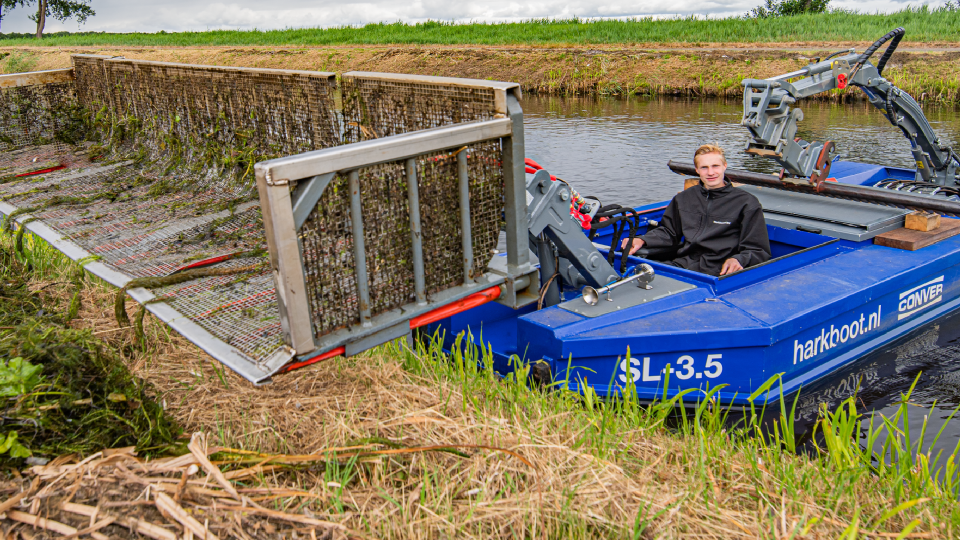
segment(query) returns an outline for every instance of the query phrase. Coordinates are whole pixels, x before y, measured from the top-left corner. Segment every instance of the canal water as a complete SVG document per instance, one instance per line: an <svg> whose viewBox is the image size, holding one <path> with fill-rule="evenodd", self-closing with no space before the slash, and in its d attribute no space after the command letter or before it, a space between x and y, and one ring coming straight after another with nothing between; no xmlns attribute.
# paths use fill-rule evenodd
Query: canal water
<svg viewBox="0 0 960 540"><path fill-rule="evenodd" d="M780 168L771 160L742 153L747 143L747 129L741 126L742 104L739 100L696 101L676 98L642 99L533 97L523 99L526 152L553 174L570 182L581 194L597 196L605 204L635 205L669 199L682 187L682 178L666 168L669 160L692 162L693 151L703 143L719 143L725 150L730 167L758 172L776 172ZM798 102L805 115L797 135L807 140L833 140L842 159L906 167L913 165L908 144L902 134L868 103L840 105L812 102ZM950 106L925 107L925 113L941 139L954 148L960 148L960 109Z"/></svg>
<svg viewBox="0 0 960 540"><path fill-rule="evenodd" d="M730 167L760 172L774 172L780 169L772 161L743 154L747 130L739 125L743 105L738 101L667 99L566 98L530 96L523 100L526 152L553 174L571 183L581 194L598 196L604 204L638 205L670 199L682 188L682 178L667 169L667 160L691 161L694 150L702 143L717 143L724 147ZM932 452L944 451L940 463L960 444L960 415L948 419L960 403L960 314L955 314L920 329L900 342L873 352L839 372L799 393L795 418L798 435L810 434L822 402L833 409L849 396L857 395L859 408L890 417L898 410L900 397L920 377L910 399L910 432L915 441L927 421L926 450L939 431L944 429ZM912 166L909 146L902 134L868 103L840 104L800 102L805 115L798 135L807 140L833 140L843 159L905 167ZM940 138L954 148L960 148L960 108L953 106L927 106L924 111Z"/></svg>

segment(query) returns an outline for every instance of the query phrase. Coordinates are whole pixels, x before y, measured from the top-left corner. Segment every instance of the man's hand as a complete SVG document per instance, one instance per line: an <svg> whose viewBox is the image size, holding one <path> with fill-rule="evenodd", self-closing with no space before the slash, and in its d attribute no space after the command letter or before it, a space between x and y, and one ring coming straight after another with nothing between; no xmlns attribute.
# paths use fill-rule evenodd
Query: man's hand
<svg viewBox="0 0 960 540"><path fill-rule="evenodd" d="M627 238L622 241L621 246L621 251L626 251L627 255L631 255L638 250L642 248L644 244L644 240L639 238L635 238L630 246L628 251L627 243L628 245L629 238Z"/></svg>
<svg viewBox="0 0 960 540"><path fill-rule="evenodd" d="M741 264L736 258L730 258L725 261L721 269L720 276L733 273L744 269Z"/></svg>

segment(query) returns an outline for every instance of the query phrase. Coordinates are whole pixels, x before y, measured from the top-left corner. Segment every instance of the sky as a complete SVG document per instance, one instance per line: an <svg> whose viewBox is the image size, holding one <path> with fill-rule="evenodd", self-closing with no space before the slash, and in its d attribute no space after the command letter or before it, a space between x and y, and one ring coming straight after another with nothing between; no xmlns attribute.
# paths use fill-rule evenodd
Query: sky
<svg viewBox="0 0 960 540"><path fill-rule="evenodd" d="M103 31L112 32L201 31L211 29L273 29L359 25L374 22L419 22L427 19L464 22L518 21L534 18L620 18L638 16L666 17L696 15L715 17L744 14L763 0L529 0L475 0L471 2L454 0L269 0L239 0L228 2L193 0L92 0L91 5L98 13L81 26L75 21L62 22L48 19L45 31ZM870 12L881 11L886 12L923 4L941 5L944 0L832 0L831 6ZM3 14L1 32L35 32L35 23L28 20L28 9L20 8Z"/></svg>

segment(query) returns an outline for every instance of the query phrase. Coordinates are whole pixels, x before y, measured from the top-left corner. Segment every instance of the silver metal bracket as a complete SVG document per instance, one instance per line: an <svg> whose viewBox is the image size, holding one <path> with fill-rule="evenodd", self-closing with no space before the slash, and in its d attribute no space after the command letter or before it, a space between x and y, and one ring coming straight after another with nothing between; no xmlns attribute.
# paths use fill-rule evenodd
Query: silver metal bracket
<svg viewBox="0 0 960 540"><path fill-rule="evenodd" d="M296 230L300 230L310 214L317 204L326 188L337 174L332 172L326 174L318 175L308 179L299 181L292 196L293 211Z"/></svg>
<svg viewBox="0 0 960 540"><path fill-rule="evenodd" d="M539 301L539 278L538 271L535 269L517 278L506 276L504 284L501 285L501 293L496 302L514 309L518 309Z"/></svg>

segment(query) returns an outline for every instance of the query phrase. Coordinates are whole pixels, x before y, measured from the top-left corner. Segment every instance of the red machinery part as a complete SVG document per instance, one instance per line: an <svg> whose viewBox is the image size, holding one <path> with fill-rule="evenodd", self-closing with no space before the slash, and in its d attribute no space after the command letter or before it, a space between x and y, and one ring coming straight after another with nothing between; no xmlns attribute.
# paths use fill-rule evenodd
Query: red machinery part
<svg viewBox="0 0 960 540"><path fill-rule="evenodd" d="M500 285L483 290L414 318L409 321L410 327L412 329L438 321L497 299L501 293ZM345 354L345 347L341 346L307 359L289 364L279 372L284 373Z"/></svg>
<svg viewBox="0 0 960 540"><path fill-rule="evenodd" d="M284 373L332 358L338 356L345 354L345 346L340 346L327 352L307 359L303 361L289 364L279 371L280 373Z"/></svg>
<svg viewBox="0 0 960 540"><path fill-rule="evenodd" d="M20 177L24 177L36 175L52 172L66 168L66 165L59 165L57 166L40 170L25 173L16 175L14 176L18 178Z"/></svg>
<svg viewBox="0 0 960 540"><path fill-rule="evenodd" d="M414 318L410 320L410 327L411 329L420 327L454 315L467 310L497 299L501 293L500 285L497 285L473 294Z"/></svg>
<svg viewBox="0 0 960 540"><path fill-rule="evenodd" d="M845 89L847 86L847 75L843 73L839 73L837 77L837 88L840 89Z"/></svg>
<svg viewBox="0 0 960 540"><path fill-rule="evenodd" d="M590 217L580 212L578 207L583 203L577 204L572 201L571 204L571 214L584 230L590 230L591 219ZM542 166L531 158L525 158L525 169L526 173L533 174L544 168ZM551 181L557 181L558 179L555 175L550 175ZM573 200L580 196L574 192L573 196Z"/></svg>
<svg viewBox="0 0 960 540"><path fill-rule="evenodd" d="M574 218L580 225L584 229L589 230L591 225L591 220L590 216L582 213L575 208L571 206L571 214Z"/></svg>

